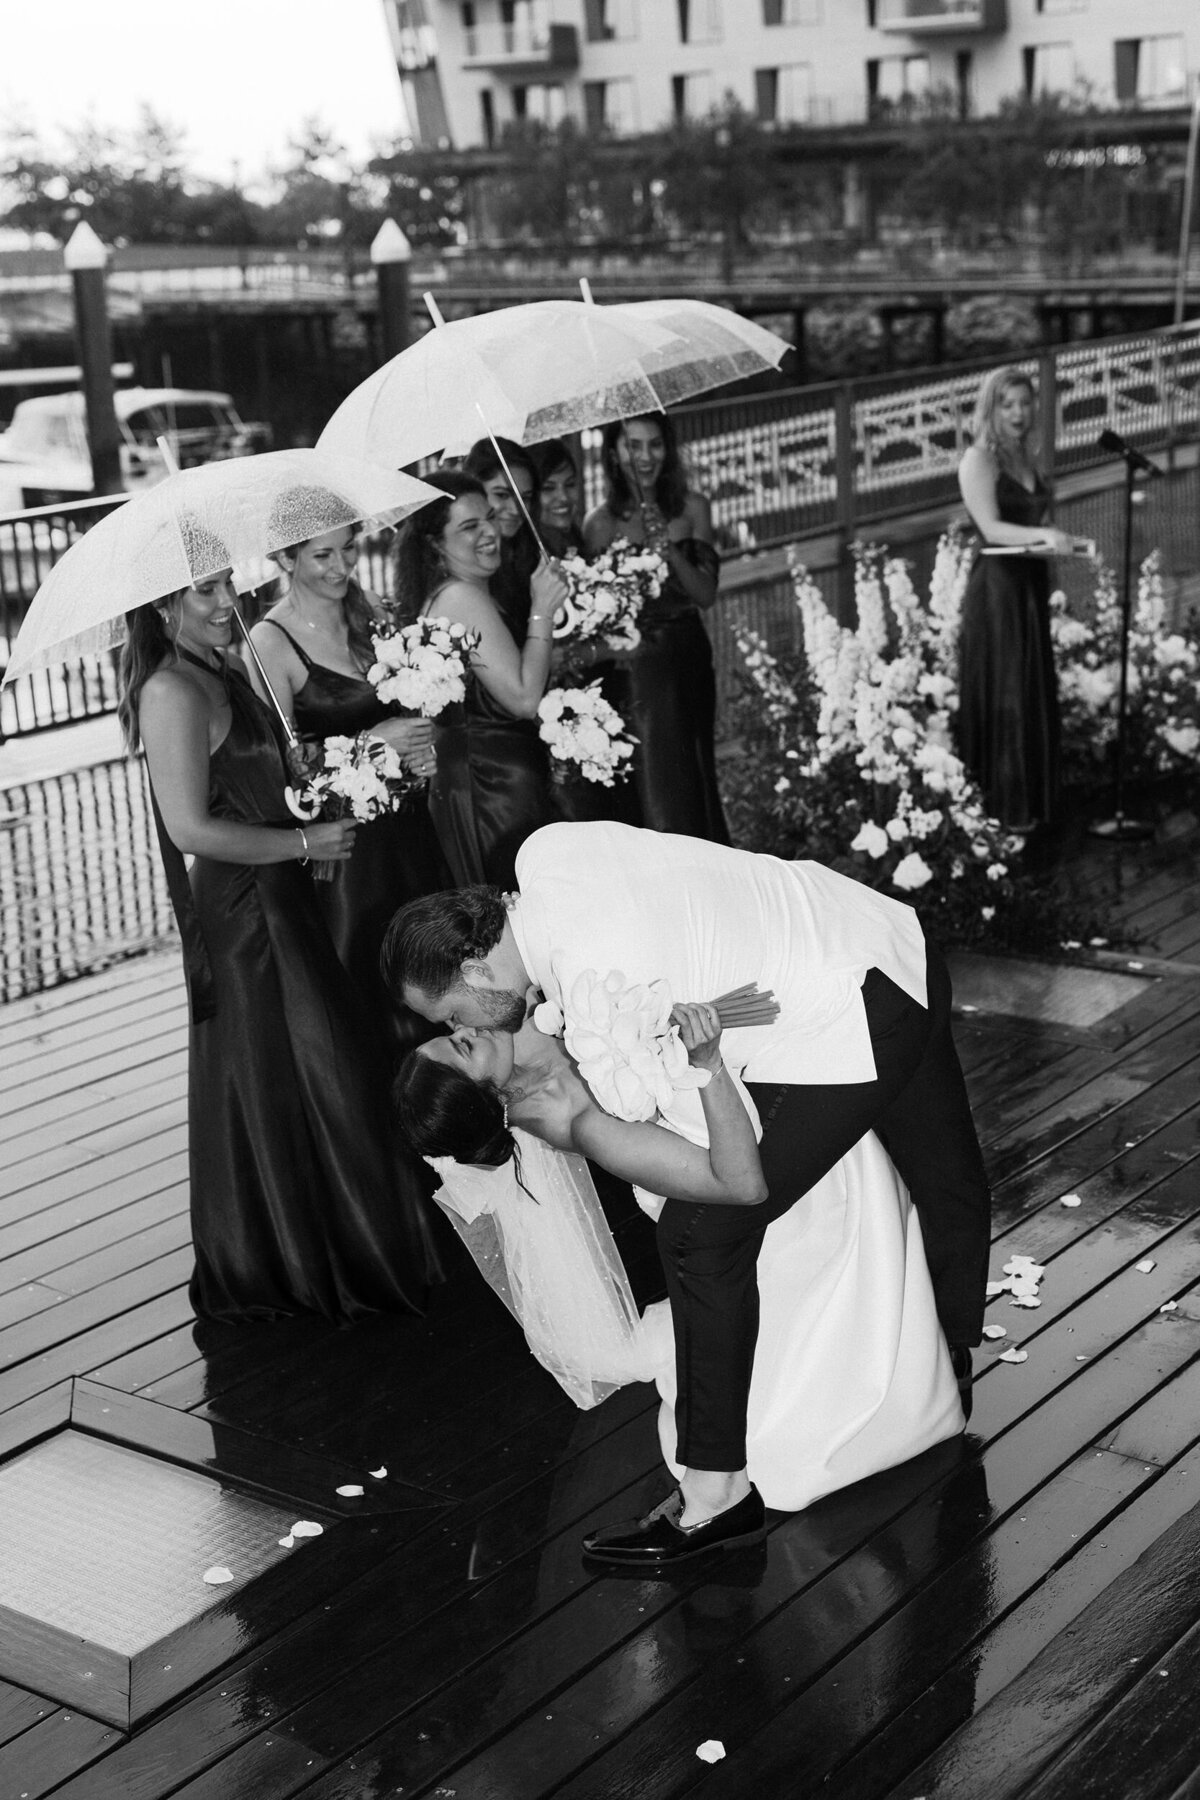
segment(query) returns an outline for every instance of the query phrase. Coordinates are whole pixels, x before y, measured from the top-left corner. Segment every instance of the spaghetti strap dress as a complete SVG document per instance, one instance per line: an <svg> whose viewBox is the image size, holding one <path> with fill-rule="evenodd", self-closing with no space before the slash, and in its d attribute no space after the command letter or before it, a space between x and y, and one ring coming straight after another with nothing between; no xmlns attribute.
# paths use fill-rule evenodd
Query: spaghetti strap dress
<svg viewBox="0 0 1200 1800"><path fill-rule="evenodd" d="M463 703L447 708L435 722L436 771L430 789L430 811L440 843L457 885L489 883L507 891L516 888L515 857L528 835L559 817L552 786L549 752L539 735L538 720L513 716L471 675ZM525 640L521 621L497 602L503 620L519 645ZM437 616L436 594L424 609L425 616Z"/></svg>
<svg viewBox="0 0 1200 1800"><path fill-rule="evenodd" d="M1059 709L1050 626L1050 567L1046 557L978 556L963 598L960 650L961 701L958 723L959 747L964 763L980 783L989 811L1006 825L1021 829L1053 818L1057 800L1060 747ZM997 510L1003 522L1033 527L1046 522L1051 494L1039 477L1031 491L1006 470L999 471L996 484Z"/></svg>
<svg viewBox="0 0 1200 1800"><path fill-rule="evenodd" d="M642 643L633 656L630 674L630 725L639 742L635 755L635 778L643 825L648 828L728 844L729 838L717 781L714 745L716 684L711 644L700 612L673 575L657 598L646 605L641 616ZM716 576L720 564L712 545L687 537L674 545L692 566Z"/></svg>
<svg viewBox="0 0 1200 1800"><path fill-rule="evenodd" d="M380 817L359 829L351 859L339 866L333 880L314 883L317 899L339 957L366 999L378 1010L380 1025L398 1049L407 1047L414 1034L405 1020L394 1013L381 981L379 960L384 934L394 913L406 902L455 885L431 821L426 794L419 792L408 797L400 811ZM399 713L382 701L365 675L348 675L313 660L279 621L266 620L287 638L306 670L306 680L294 697L294 718L302 737L318 741L332 735L354 736Z"/></svg>
<svg viewBox="0 0 1200 1800"><path fill-rule="evenodd" d="M374 1312L421 1312L429 1283L441 1278L426 1201L392 1156L387 1100L387 1061L372 1012L339 963L307 870L296 862L249 866L197 856L189 872L155 808L168 885L181 932L192 1020L189 1038L189 1159L195 1268L189 1295L199 1317L258 1322L309 1311L341 1324ZM231 729L210 757L209 811L217 818L259 826L293 826L284 799L285 765L273 718L238 671L227 671Z"/></svg>

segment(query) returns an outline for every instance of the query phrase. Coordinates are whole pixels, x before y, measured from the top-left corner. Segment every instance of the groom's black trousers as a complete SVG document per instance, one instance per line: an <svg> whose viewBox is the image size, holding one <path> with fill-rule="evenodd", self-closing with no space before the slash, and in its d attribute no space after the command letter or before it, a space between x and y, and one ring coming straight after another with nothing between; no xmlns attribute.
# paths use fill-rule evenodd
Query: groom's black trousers
<svg viewBox="0 0 1200 1800"><path fill-rule="evenodd" d="M746 1464L746 1412L758 1325L757 1259L766 1227L795 1203L871 1129L878 1134L909 1189L919 1217L940 1321L950 1343L977 1344L982 1333L990 1231L990 1193L951 1028L951 988L944 958L932 943L927 946L927 1008L921 1007L876 968L867 973L862 992L878 1074L872 1082L829 1086L748 1084L764 1127L759 1148L769 1196L759 1207L736 1207L667 1200L656 1230L672 1308L678 1380L676 1411L679 1462L689 1468L738 1471Z"/></svg>

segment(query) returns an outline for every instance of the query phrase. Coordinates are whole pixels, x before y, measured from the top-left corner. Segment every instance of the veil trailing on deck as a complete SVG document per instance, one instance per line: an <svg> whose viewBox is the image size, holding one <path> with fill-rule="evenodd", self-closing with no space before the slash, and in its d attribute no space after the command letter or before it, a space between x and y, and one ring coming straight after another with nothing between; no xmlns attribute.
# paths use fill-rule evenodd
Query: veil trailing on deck
<svg viewBox="0 0 1200 1800"><path fill-rule="evenodd" d="M496 1170L461 1164L449 1158L427 1158L443 1183L434 1198L447 1214L482 1274L520 1323L531 1351L581 1409L595 1406L622 1384L655 1378L656 1370L626 1275L583 1157L557 1150L517 1129L517 1156Z"/></svg>

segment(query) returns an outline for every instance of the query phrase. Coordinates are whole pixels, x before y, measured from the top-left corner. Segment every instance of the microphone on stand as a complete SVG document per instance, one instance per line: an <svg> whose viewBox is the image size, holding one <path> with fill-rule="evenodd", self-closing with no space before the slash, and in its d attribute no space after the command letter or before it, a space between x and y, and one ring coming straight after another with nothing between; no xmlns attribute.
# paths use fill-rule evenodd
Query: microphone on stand
<svg viewBox="0 0 1200 1800"><path fill-rule="evenodd" d="M1106 428L1100 434L1097 441L1099 447L1114 454L1122 456L1130 467L1150 476L1160 476L1164 473L1158 465L1110 428Z"/></svg>

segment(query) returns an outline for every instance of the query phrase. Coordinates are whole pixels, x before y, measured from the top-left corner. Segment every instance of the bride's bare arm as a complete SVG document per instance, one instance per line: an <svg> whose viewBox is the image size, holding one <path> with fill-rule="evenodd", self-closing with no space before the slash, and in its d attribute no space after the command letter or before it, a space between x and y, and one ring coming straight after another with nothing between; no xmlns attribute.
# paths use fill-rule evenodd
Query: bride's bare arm
<svg viewBox="0 0 1200 1800"><path fill-rule="evenodd" d="M659 1125L623 1121L603 1112L590 1100L572 1119L571 1146L616 1175L653 1192L686 1201L732 1205L757 1205L767 1198L753 1125L735 1084L719 1054L720 1026L713 1007L686 1004L673 1009L690 1060L713 1076L700 1093L710 1140L709 1147L697 1146Z"/></svg>

